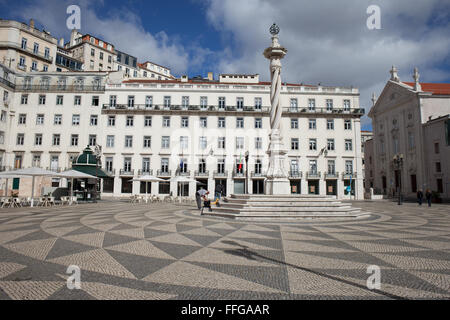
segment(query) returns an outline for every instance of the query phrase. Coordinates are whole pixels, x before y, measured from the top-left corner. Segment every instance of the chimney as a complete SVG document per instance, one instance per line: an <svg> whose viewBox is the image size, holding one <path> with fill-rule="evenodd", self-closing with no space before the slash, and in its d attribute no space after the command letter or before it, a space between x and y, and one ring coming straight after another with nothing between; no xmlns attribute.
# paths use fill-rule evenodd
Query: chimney
<svg viewBox="0 0 450 320"><path fill-rule="evenodd" d="M34 29L35 27L35 23L33 19L30 19L29 24L30 27Z"/></svg>
<svg viewBox="0 0 450 320"><path fill-rule="evenodd" d="M181 78L181 82L188 82L188 76L186 75L182 75Z"/></svg>
<svg viewBox="0 0 450 320"><path fill-rule="evenodd" d="M70 47L74 46L76 44L75 41L78 35L78 33L76 29L73 29L71 32L70 43Z"/></svg>
<svg viewBox="0 0 450 320"><path fill-rule="evenodd" d="M214 80L213 77L213 72L208 72L208 80L213 81Z"/></svg>
<svg viewBox="0 0 450 320"><path fill-rule="evenodd" d="M59 46L62 48L64 48L64 38L60 38L59 42Z"/></svg>

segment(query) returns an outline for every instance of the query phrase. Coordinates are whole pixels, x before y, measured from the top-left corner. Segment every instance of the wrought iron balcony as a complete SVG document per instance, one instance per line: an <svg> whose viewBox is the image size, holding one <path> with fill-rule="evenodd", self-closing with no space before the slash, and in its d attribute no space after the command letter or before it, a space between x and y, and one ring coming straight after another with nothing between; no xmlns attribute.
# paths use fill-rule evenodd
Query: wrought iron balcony
<svg viewBox="0 0 450 320"><path fill-rule="evenodd" d="M251 177L255 177L255 178L259 177L263 178L266 177L266 172L260 171L254 172L256 171L252 171L251 173Z"/></svg>
<svg viewBox="0 0 450 320"><path fill-rule="evenodd" d="M325 179L337 179L339 176L339 172L326 172L325 175Z"/></svg>
<svg viewBox="0 0 450 320"><path fill-rule="evenodd" d="M355 179L357 177L357 173L355 172L353 173L349 172L346 172L342 173L342 178L345 179Z"/></svg>
<svg viewBox="0 0 450 320"><path fill-rule="evenodd" d="M209 175L209 170L206 170L202 171L196 170L194 173L195 176L198 177L208 177Z"/></svg>
<svg viewBox="0 0 450 320"><path fill-rule="evenodd" d="M39 85L16 85L16 90L26 92L40 92L44 91L55 92L102 92L105 90L105 86L89 85L85 85L81 86L77 85L49 85L41 84Z"/></svg>
<svg viewBox="0 0 450 320"><path fill-rule="evenodd" d="M104 168L104 172L105 170L108 174L112 175L115 175L116 169L112 169Z"/></svg>
<svg viewBox="0 0 450 320"><path fill-rule="evenodd" d="M292 178L302 178L303 171L302 173L302 171L298 171L296 170L294 171L289 171L289 177Z"/></svg>
<svg viewBox="0 0 450 320"><path fill-rule="evenodd" d="M320 179L321 175L321 172L312 171L308 171L310 172L307 172L307 178L312 179Z"/></svg>
<svg viewBox="0 0 450 320"><path fill-rule="evenodd" d="M139 176L144 175L153 175L153 170L151 169L140 169L139 168L138 173Z"/></svg>
<svg viewBox="0 0 450 320"><path fill-rule="evenodd" d="M363 108L331 108L333 109L327 108L311 108L313 109L308 108L288 107L283 108L283 113L300 113L304 114L308 113L319 114L347 114L364 115L365 113L365 109Z"/></svg>
<svg viewBox="0 0 450 320"><path fill-rule="evenodd" d="M120 174L122 176L134 176L134 169L127 170L123 169L120 169L119 175Z"/></svg>
<svg viewBox="0 0 450 320"><path fill-rule="evenodd" d="M160 177L170 177L171 175L171 170L166 170L168 171L159 169L157 171L157 176Z"/></svg>
<svg viewBox="0 0 450 320"><path fill-rule="evenodd" d="M269 107L256 108L253 106L245 106L239 109L233 106L222 107L216 106L211 106L189 105L188 106L182 105L172 105L168 106L151 104L135 104L131 105L125 104L103 104L102 109L105 110L130 110L139 111L152 110L175 111L185 112L194 111L205 111L228 112L261 112L266 113L269 111Z"/></svg>
<svg viewBox="0 0 450 320"><path fill-rule="evenodd" d="M182 171L180 170L176 173L180 176L190 176L190 170Z"/></svg>
<svg viewBox="0 0 450 320"><path fill-rule="evenodd" d="M239 170L233 170L232 175L235 178L245 178L246 176L245 171L243 170L237 171Z"/></svg>
<svg viewBox="0 0 450 320"><path fill-rule="evenodd" d="M215 170L213 173L214 177L226 177L228 176L228 172L227 170L221 171Z"/></svg>

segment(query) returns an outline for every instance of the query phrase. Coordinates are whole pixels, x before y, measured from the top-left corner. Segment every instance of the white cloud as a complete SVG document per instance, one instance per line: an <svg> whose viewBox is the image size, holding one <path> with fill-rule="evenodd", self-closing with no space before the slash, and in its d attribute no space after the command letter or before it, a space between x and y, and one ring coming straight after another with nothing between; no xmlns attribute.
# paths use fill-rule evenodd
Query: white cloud
<svg viewBox="0 0 450 320"><path fill-rule="evenodd" d="M385 0L372 1L354 0L339 1L331 0L312 1L286 0L277 1L257 0L238 2L232 0L205 0L209 5L207 16L213 27L223 34L224 45L231 54L222 57L217 65L220 72L239 72L260 73L266 80L269 76L268 63L262 55L263 49L271 43L268 29L274 21L281 27L280 43L288 49L288 53L283 62L283 80L307 83L319 83L332 85L357 86L361 93L360 103L368 112L372 104L370 100L373 89L379 94L389 76L390 65L394 64L399 68L401 79L410 81L413 67L418 65L423 81L448 81L449 74L440 68L440 64L449 59L450 37L449 3L442 0L416 1L402 0L391 1ZM378 4L381 9L381 30L368 30L366 26L367 15L366 10L370 4ZM364 118L363 123L368 124L370 119Z"/></svg>

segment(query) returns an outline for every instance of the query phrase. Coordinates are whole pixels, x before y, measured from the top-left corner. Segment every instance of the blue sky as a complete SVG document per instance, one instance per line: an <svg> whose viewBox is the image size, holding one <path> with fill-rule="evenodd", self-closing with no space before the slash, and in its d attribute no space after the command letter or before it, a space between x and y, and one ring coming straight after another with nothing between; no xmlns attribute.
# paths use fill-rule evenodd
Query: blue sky
<svg viewBox="0 0 450 320"><path fill-rule="evenodd" d="M68 40L70 32L65 26L67 17L66 9L71 3L81 6L81 32L95 35L114 44L116 48L134 55L141 61L149 60L170 67L174 74L204 75L212 70L217 78L218 73L258 73L264 81L269 78L268 63L261 54L270 42L268 29L274 21L281 27L280 42L290 50L283 61L282 81L303 83L359 87L361 94L360 104L368 112L371 106L370 98L373 91L379 96L389 76L389 69L394 63L398 68L401 81L412 81L413 68L418 66L422 82L450 82L450 1L446 0L286 0L187 0L183 1L105 0L0 0L1 18L27 22L33 17L39 27L43 27L54 35ZM381 30L369 30L366 25L368 5L378 5L381 10ZM370 129L370 120L366 116L362 120L364 129Z"/></svg>

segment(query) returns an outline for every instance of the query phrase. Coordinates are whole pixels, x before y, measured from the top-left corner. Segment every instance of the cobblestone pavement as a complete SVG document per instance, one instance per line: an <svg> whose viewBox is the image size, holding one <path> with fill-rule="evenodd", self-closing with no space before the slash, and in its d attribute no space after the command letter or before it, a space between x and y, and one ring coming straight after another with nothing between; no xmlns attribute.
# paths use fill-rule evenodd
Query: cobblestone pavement
<svg viewBox="0 0 450 320"><path fill-rule="evenodd" d="M372 216L353 220L301 220L275 223L248 221L238 221L202 216L192 207L169 204L132 204L116 201L104 201L97 204L50 208L0 209L0 299L324 299L384 299L417 298L448 299L450 294L450 205L436 205L431 208L408 204L401 206L388 202L361 202L354 205L370 212ZM81 268L81 289L69 290L66 285L67 267L75 264ZM366 285L368 265L378 265L381 270L381 289L369 290Z"/></svg>

